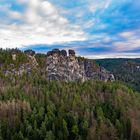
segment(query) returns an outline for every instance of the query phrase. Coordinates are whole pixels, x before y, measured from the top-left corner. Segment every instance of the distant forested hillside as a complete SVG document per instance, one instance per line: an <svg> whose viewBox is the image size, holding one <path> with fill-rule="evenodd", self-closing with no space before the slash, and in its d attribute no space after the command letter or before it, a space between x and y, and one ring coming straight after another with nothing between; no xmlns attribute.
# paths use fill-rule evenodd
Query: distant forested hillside
<svg viewBox="0 0 140 140"><path fill-rule="evenodd" d="M138 91L140 91L140 59L103 59L99 60L96 60L96 62L100 65L104 67L108 70L112 72L115 76L116 80L118 80L124 82L129 86L135 90Z"/></svg>

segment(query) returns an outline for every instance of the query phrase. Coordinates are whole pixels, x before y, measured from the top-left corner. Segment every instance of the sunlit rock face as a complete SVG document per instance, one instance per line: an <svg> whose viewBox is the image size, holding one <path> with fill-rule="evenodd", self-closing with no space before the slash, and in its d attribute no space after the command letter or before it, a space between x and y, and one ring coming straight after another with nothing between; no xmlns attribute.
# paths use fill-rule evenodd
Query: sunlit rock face
<svg viewBox="0 0 140 140"><path fill-rule="evenodd" d="M53 50L48 52L47 54L46 63L47 79L49 80L66 81L79 81L92 80L92 79L96 80L109 81L107 80L113 81L115 80L114 75L109 73L109 72L104 69L100 67L95 68L92 62L93 61L91 61L87 59L79 59L77 58L74 50L69 50L68 53L64 50L54 49Z"/></svg>
<svg viewBox="0 0 140 140"><path fill-rule="evenodd" d="M31 50L27 50L23 52L28 56L29 63L33 66L31 67L36 68L38 65L38 63L35 57L35 51Z"/></svg>
<svg viewBox="0 0 140 140"><path fill-rule="evenodd" d="M47 53L46 66L47 64L47 71L48 75L47 76L48 80L52 80L65 81L77 81L79 80L84 81L86 79L84 71L84 67L83 66L83 70L80 66L78 62L78 60L75 55L75 52L73 50L69 50L68 56L67 57L67 52L64 50L55 49Z"/></svg>

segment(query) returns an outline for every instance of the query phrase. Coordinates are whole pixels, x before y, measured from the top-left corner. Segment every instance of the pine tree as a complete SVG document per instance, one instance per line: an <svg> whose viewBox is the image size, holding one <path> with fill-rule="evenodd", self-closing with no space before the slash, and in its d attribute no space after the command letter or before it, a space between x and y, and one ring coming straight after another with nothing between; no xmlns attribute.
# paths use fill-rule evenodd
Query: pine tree
<svg viewBox="0 0 140 140"><path fill-rule="evenodd" d="M55 137L53 133L51 132L53 131L47 131L46 134L45 140L55 140Z"/></svg>

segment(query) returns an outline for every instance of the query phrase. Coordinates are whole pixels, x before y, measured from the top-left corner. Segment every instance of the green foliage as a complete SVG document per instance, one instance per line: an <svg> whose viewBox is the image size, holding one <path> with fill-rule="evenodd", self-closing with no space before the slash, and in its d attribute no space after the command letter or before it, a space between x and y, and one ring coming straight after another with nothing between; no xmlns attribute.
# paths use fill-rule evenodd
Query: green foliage
<svg viewBox="0 0 140 140"><path fill-rule="evenodd" d="M133 93L133 91L123 85L119 83L107 83L95 81L89 81L82 83L77 83L73 82L69 83L62 82L61 84L58 82L48 82L38 75L34 76L34 78L30 77L25 82L26 77L22 77L18 79L19 83L15 86L12 86L11 83L7 82L8 87L2 87L6 90L1 91L1 104L6 105L9 100L17 99L15 102L22 100L26 100L20 105L30 108L25 104L29 103L31 107L31 113L22 109L18 114L17 119L14 119L13 112L11 116L7 116L8 121L10 122L6 123L0 114L1 121L1 139L7 140L18 139L26 139L41 140L45 139L50 140L56 139L61 140L65 140L92 139L90 132L92 132L94 137L98 139L127 139L135 137L139 137L139 132L135 131L134 127L131 122L131 114L130 117L127 113L127 110L133 107L136 111L140 105L139 103L140 99L139 94ZM6 107L11 107L16 103L12 102ZM11 127L10 124L14 121L15 125ZM136 113L136 119L138 116Z"/></svg>
<svg viewBox="0 0 140 140"><path fill-rule="evenodd" d="M112 72L115 76L116 80L124 82L127 86L131 87L133 90L140 91L140 77L139 79L140 75L140 59L138 58L136 59L106 59L96 60L96 61L99 65L104 67L108 70Z"/></svg>
<svg viewBox="0 0 140 140"><path fill-rule="evenodd" d="M11 81L5 78L0 75L0 140L131 140L136 140L140 139L140 115L139 111L140 107L140 94L133 92L133 90L118 82L103 82L99 81L73 82L55 82L57 81L48 82L44 76L44 75L37 72L34 72L29 75L25 75L17 77L10 77ZM10 63L13 63L5 52L4 50L1 57L0 63L4 64L6 69ZM45 62L41 62L44 56L38 54L37 57L40 66L44 67L43 66ZM23 60L23 56L18 62L17 66L21 64ZM3 59L5 56L6 60Z"/></svg>
<svg viewBox="0 0 140 140"><path fill-rule="evenodd" d="M47 131L46 134L45 140L55 140L55 137L52 131Z"/></svg>
<svg viewBox="0 0 140 140"><path fill-rule="evenodd" d="M7 50L9 49L5 50L0 49L0 65L3 65L3 68L6 69L10 69L9 65L12 64L13 64L16 69L19 65L26 63L27 61L28 63L28 59L26 55L20 51L16 49L14 50ZM16 60L15 62L12 58L12 52L16 52L17 58L16 56Z"/></svg>

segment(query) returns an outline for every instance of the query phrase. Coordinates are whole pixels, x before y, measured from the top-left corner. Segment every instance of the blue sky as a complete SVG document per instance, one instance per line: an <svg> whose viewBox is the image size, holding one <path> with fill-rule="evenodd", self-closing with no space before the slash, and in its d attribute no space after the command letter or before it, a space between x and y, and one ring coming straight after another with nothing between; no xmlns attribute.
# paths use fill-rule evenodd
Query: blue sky
<svg viewBox="0 0 140 140"><path fill-rule="evenodd" d="M71 48L76 50L77 54L90 58L97 58L120 57L140 57L140 1L138 0L76 0L0 0L0 46L3 48L8 48L33 49L39 52L45 52L54 48L67 49Z"/></svg>

